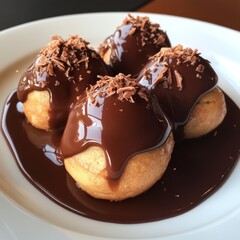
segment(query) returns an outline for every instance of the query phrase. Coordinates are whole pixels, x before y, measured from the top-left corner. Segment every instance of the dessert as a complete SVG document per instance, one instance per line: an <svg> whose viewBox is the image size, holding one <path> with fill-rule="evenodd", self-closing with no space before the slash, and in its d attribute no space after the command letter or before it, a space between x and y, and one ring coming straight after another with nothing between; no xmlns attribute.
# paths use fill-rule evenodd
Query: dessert
<svg viewBox="0 0 240 240"><path fill-rule="evenodd" d="M216 85L216 78L213 73L213 83L195 102L187 119L187 124L177 124L173 121L175 137L184 131L185 137L195 138L200 133L193 133L197 129L208 132L215 127L204 130L198 126L208 127L210 123L196 126L195 120L206 122L206 118L215 124L216 115L215 110L220 113L219 120L226 114L221 124L213 131L203 137L174 142L173 138L168 121L160 110L163 120L158 123L144 124L146 110L131 108L130 114L126 114L126 122L133 117L132 127L127 132L120 129L115 130L114 124L120 121L116 114L124 113L123 107L109 111L110 119L103 124L103 113L114 98L118 104L134 106L149 103L150 109L155 113L159 111L159 104L154 99L155 93L149 81L145 82L149 90L140 85L129 76L120 75L116 78L129 79L127 86L122 93L122 102L117 98L123 89L116 93L100 91L111 78L103 75L100 82L96 83L96 79L91 83L91 87L85 92L85 86L80 94L75 89L69 102L67 97L61 101L67 106L66 116L70 111L70 116L66 129L65 125L52 131L43 131L32 126L26 119L22 111L16 91L11 94L5 103L2 118L2 131L11 149L20 170L29 181L46 196L59 205L82 216L102 221L121 223L141 223L160 220L182 214L195 207L214 193L224 182L230 174L239 158L240 114L239 107L223 92ZM157 129L159 123L167 123L166 139L160 146L156 145L152 148L146 147L132 155L122 149L130 143L137 143L148 140L139 135L151 133L151 128ZM52 102L48 100L51 89L41 87L41 80L35 87L30 80L24 91L29 95L35 92L39 95L30 105L40 107L45 106L46 110L40 110L34 116L43 115L42 111L46 112L46 118L53 117ZM198 52L188 50L192 54L186 54L186 59L182 62L177 60L178 64L189 64L194 67L197 78L201 79L204 75L203 67L195 61L199 56ZM185 87L185 80L177 69L174 71L164 70L162 80L163 86L169 86L167 71L171 73L178 81L177 89L183 92ZM114 153L125 156L120 163L116 165L112 164ZM3 74L3 80L14 79L13 73L16 69L9 69L9 74ZM153 72L145 70L141 75L147 77L151 82L151 75L159 70L155 67ZM41 94L47 94L46 103L39 101ZM46 129L52 129L52 119L46 122ZM123 201L105 201L97 198L104 198L114 200L129 198ZM111 139L106 137L106 129L110 129ZM104 192L105 188L109 192L103 197L98 191ZM119 137L126 133L128 141ZM174 143L174 148L169 162L169 155ZM60 147L66 158L63 162ZM219 111L225 104L227 111ZM137 134L131 134L132 129L136 129ZM137 118L136 111L141 113L141 117ZM78 113L85 106L86 111ZM68 64L72 62L70 53ZM84 115L83 122L78 120ZM117 151L109 146L116 146ZM144 191L153 184L149 191ZM212 111L215 117L211 120ZM118 136L116 141L113 132ZM169 67L165 62L163 67ZM169 111L168 116L174 116ZM84 183L86 179L87 185L86 189ZM91 181L98 186L91 185ZM129 193L128 189L135 189ZM162 155L165 149L167 154ZM29 86L32 90L27 92ZM73 116L76 111L78 116ZM200 117L199 112L204 112ZM90 195L85 192L90 190ZM108 144L103 144L107 140ZM64 128L64 137L62 138ZM84 135L75 135L79 133Z"/></svg>
<svg viewBox="0 0 240 240"><path fill-rule="evenodd" d="M186 123L184 127L184 134L185 138L194 138L202 136L212 131L221 124L223 120L226 115L227 108L226 107L225 98L223 93L217 86L210 91L201 96L192 110Z"/></svg>
<svg viewBox="0 0 240 240"><path fill-rule="evenodd" d="M149 57L156 53L163 47L170 47L170 42L168 37L166 33L162 30L160 28L159 24L155 24L151 23L148 17L144 17L138 16L135 18L129 14L127 18L124 19L121 26L117 27L116 31L110 36L101 44L99 48L99 52L102 57L105 61L112 69L114 75L119 73L130 74L133 76L137 75L147 61Z"/></svg>
<svg viewBox="0 0 240 240"><path fill-rule="evenodd" d="M61 143L61 148L66 169L84 191L97 198L113 200L121 200L138 195L148 189L159 180L165 171L170 160L174 142L171 133L171 127L155 98L148 94L147 90L143 87L139 85L128 75L119 74L114 77L106 76L102 77L99 81L86 92L86 96L77 101L71 111L64 131Z"/></svg>
<svg viewBox="0 0 240 240"><path fill-rule="evenodd" d="M76 97L81 95L90 84L94 84L96 82L98 74L103 75L109 73L104 62L94 49L90 48L85 40L84 40L77 35L75 36L70 36L67 40L63 40L60 36L53 36L49 44L41 50L36 59L21 77L18 87L18 98L23 104L23 109L27 119L34 127L46 130L56 129L64 127L68 115L69 109Z"/></svg>
<svg viewBox="0 0 240 240"><path fill-rule="evenodd" d="M218 77L208 61L201 57L197 50L193 50L189 48L185 48L181 45L170 48L163 48L156 54L150 58L148 62L139 75L138 82L148 88L152 94L156 95L159 101L159 103L170 119L172 121L175 132L175 137L180 139L185 138L195 138L206 134L216 128L223 120L226 114L226 106L223 93L217 86Z"/></svg>

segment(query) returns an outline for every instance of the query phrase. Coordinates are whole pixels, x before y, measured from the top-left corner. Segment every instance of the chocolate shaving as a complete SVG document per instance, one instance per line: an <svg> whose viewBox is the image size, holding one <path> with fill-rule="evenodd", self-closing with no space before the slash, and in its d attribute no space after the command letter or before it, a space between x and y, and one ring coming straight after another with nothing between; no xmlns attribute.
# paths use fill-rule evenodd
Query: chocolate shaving
<svg viewBox="0 0 240 240"><path fill-rule="evenodd" d="M71 36L66 40L64 40L59 36L55 35L57 36L53 36L51 40L46 47L41 50L38 56L35 66L35 70L41 75L46 71L48 75L53 76L55 75L55 70L57 69L61 71L65 72L65 75L70 81L74 78L70 75L74 68L79 68L79 65L83 63L85 64L85 68L88 69L89 61L89 57L95 58L99 57L93 49L88 46L89 43L82 39L79 35Z"/></svg>
<svg viewBox="0 0 240 240"><path fill-rule="evenodd" d="M163 80L167 80L167 78L164 78L165 74L167 73L168 69L167 67L163 66L160 72L157 77L155 83L154 81L154 85L159 84L157 83Z"/></svg>
<svg viewBox="0 0 240 240"><path fill-rule="evenodd" d="M196 69L197 72L203 73L205 67L203 66L205 65L199 64Z"/></svg>
<svg viewBox="0 0 240 240"><path fill-rule="evenodd" d="M180 74L177 70L174 70L175 78L176 78L177 86L179 89L179 91L182 90L183 86L182 82L183 80L182 76Z"/></svg>
<svg viewBox="0 0 240 240"><path fill-rule="evenodd" d="M152 78L151 71L156 72L156 69L160 69L158 68L161 67L161 69L156 79L155 80L154 85L161 83L163 88L171 88L172 80L172 76L169 64L172 60L169 59L175 59L176 61L176 66L178 66L185 63L190 63L191 65L195 65L199 58L199 54L197 49L193 50L190 48L182 48L184 47L180 44L176 46L171 48L165 48L167 47L161 48L161 49L158 53L148 59L155 63L152 70L148 68L147 67L144 71L144 75L150 85L152 82ZM183 88L183 79L180 73L176 70L174 70L174 75L176 80L177 86L180 90L184 89ZM201 74L204 70L204 66L201 64L199 64L196 69L197 72L201 72ZM198 73L197 77L201 77Z"/></svg>
<svg viewBox="0 0 240 240"><path fill-rule="evenodd" d="M146 79L151 86L152 82L152 75L150 69L146 68L145 70L144 68L144 74L146 78Z"/></svg>
<svg viewBox="0 0 240 240"><path fill-rule="evenodd" d="M99 103L97 99L99 97L109 97L116 94L118 95L118 99L122 101L126 100L132 103L135 103L134 98L135 94L136 94L147 101L148 101L147 93L146 92L146 88L139 85L131 76L132 75L125 75L121 73L120 73L114 77L108 76L99 76L100 80L93 86L92 86L87 90L86 91L87 95L92 103L92 104L96 105L100 104Z"/></svg>
<svg viewBox="0 0 240 240"><path fill-rule="evenodd" d="M156 23L155 24L150 21L148 17L137 16L135 19L131 14L128 14L128 17L123 20L122 25L118 27L118 29L125 25L132 24L132 26L128 34L131 35L135 34L138 31L140 31L141 38L141 42L142 46L146 45L149 41L157 45L162 46L162 45L166 46L165 41L167 37L166 33L162 30L160 29L160 25Z"/></svg>
<svg viewBox="0 0 240 240"><path fill-rule="evenodd" d="M196 74L196 77L201 79L203 77L199 74Z"/></svg>
<svg viewBox="0 0 240 240"><path fill-rule="evenodd" d="M170 48L166 47L162 48L161 49L158 53L151 57L149 58L152 59L153 59L158 62L167 62L168 59L174 58L178 59L177 61L177 65L188 62L191 63L196 62L197 59L199 54L197 49L193 50L190 48L183 48L183 46L179 44L174 47Z"/></svg>

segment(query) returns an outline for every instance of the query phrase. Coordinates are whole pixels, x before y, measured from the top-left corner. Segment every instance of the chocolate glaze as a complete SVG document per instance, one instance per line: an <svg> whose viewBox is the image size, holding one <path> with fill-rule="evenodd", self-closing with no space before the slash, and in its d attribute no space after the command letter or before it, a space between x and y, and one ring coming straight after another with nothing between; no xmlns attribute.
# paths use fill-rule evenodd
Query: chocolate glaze
<svg viewBox="0 0 240 240"><path fill-rule="evenodd" d="M112 67L112 71L114 75L119 73L130 74L135 77L140 71L147 61L149 57L156 53L163 47L171 47L170 41L166 33L162 30L160 28L156 29L156 32L152 33L149 27L150 23L146 24L143 26L140 25L140 20L136 20L138 23L138 25L132 22L132 18L128 21L125 21L122 26L118 27L116 31L110 36L106 39L99 49L100 55L103 57L106 52L110 49L111 50L110 59L109 65ZM151 38L152 34L154 34L155 38ZM161 38L162 41L155 40ZM144 34L144 39L143 41L142 34ZM131 32L135 29L134 33Z"/></svg>
<svg viewBox="0 0 240 240"><path fill-rule="evenodd" d="M43 55L41 52L36 59L24 73L20 80L17 94L20 101L25 103L28 93L34 90L41 91L48 90L50 97L50 110L49 114L50 118L49 121L50 129L62 128L66 122L69 110L76 97L81 95L90 84L93 85L97 80L97 75L105 75L109 73L106 65L99 55L92 49L87 47L87 42L85 48L79 49L73 45L70 51L75 54L76 59L73 60L78 62L73 64L74 63L65 62L61 59L61 55L66 48L66 42L59 43L59 47L58 54L54 57L65 67L62 68L52 60L50 55L49 60L53 65L53 74L49 73L47 67L42 73L38 69L38 65ZM88 63L85 62L83 58L88 58ZM68 75L65 72L69 69ZM71 61L71 56L68 56ZM75 67L70 66L71 64Z"/></svg>
<svg viewBox="0 0 240 240"><path fill-rule="evenodd" d="M97 96L98 104L93 104L89 97L82 98L73 108L70 113L64 132L61 143L61 149L64 157L72 156L81 152L92 146L99 146L104 150L107 161L107 171L110 179L115 179L119 178L128 159L137 154L161 146L165 141L171 131L170 125L159 105L156 99L149 95L147 100L142 98L137 94L133 95L134 103L127 100L118 100L118 93L110 96Z"/></svg>
<svg viewBox="0 0 240 240"><path fill-rule="evenodd" d="M72 178L67 174L60 161L56 160L55 150L60 142L61 132L57 131L46 132L41 130L36 129L27 123L22 113L17 110L16 105L19 103L15 92L9 98L6 103L2 117L2 130L7 140L20 169L28 180L48 197L61 206L82 216L103 221L122 223L136 223L154 221L175 216L185 212L195 207L212 194L222 185L229 175L239 158L240 148L240 110L230 98L226 95L227 114L224 120L220 126L212 132L205 136L197 139L187 140L177 143L175 146L169 166L162 179L149 190L137 197L119 202L113 202L95 199L79 189Z"/></svg>
<svg viewBox="0 0 240 240"><path fill-rule="evenodd" d="M192 51L184 56L174 54L171 56L167 56L162 59L155 57L149 60L149 61L139 75L138 80L137 81L142 85L147 87L153 95L154 94L158 99L159 103L164 111L172 122L175 133L175 137L182 139L183 135L183 127L186 123L190 114L196 103L202 95L206 93L216 86L218 78L215 72L207 60L206 60L197 54L193 54L194 59L190 59L190 54L194 53ZM182 77L182 87L177 80L175 71ZM162 76L163 68L168 69ZM162 75L161 79L158 79L159 75ZM188 61L185 57L189 57Z"/></svg>

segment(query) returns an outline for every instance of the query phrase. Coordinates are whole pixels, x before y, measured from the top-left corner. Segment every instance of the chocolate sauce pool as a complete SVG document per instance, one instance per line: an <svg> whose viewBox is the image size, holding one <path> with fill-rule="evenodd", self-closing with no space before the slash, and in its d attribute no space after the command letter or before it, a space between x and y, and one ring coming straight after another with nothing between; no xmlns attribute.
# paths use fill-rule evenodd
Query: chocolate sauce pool
<svg viewBox="0 0 240 240"><path fill-rule="evenodd" d="M24 115L18 111L19 105L15 91L9 98L6 103L2 117L2 129L13 153L17 163L24 176L36 187L49 198L61 206L80 215L90 218L108 222L127 223L136 223L154 221L172 217L192 209L216 191L223 183L227 179L238 159L240 150L240 110L232 100L227 96L225 96L228 111L225 119L219 127L208 135L198 139L188 140L176 144L174 148L173 155L167 170L162 178L148 191L137 197L119 202L112 202L93 198L79 189L75 182L65 170L63 164L56 156L56 150L60 142L61 132L52 132L48 133L30 126L26 121Z"/></svg>

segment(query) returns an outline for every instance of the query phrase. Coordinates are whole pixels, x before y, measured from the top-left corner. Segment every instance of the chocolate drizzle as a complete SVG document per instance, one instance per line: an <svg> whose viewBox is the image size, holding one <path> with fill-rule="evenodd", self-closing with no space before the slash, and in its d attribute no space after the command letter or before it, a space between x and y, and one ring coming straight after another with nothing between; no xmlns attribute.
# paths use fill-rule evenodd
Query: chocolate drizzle
<svg viewBox="0 0 240 240"><path fill-rule="evenodd" d="M200 56L197 50L193 50L189 48L185 48L181 45L178 45L172 48L163 48L156 54L149 59L149 61L139 75L138 82L149 89L152 94L156 95L161 106L173 123L174 128L176 132L181 135L180 131L187 121L191 111L200 97L207 92L216 86L218 79L217 75L210 65L209 62Z"/></svg>
<svg viewBox="0 0 240 240"><path fill-rule="evenodd" d="M138 153L146 151L158 147L165 142L171 130L170 126L155 98L149 95L148 91L143 87L139 85L129 76L120 74L114 77L104 76L91 88L87 91L86 96L80 99L75 105L69 115L69 118L62 138L61 145L62 152L65 157L72 156L83 151L89 147L95 145L100 146L106 154L108 175L112 179L117 179L121 174L127 160L132 156Z"/></svg>
<svg viewBox="0 0 240 240"><path fill-rule="evenodd" d="M125 74L130 74L135 77L140 71L144 65L147 61L149 57L156 53L163 47L170 47L170 42L166 33L162 30L160 28L159 24L154 24L150 22L148 17L142 17L138 16L135 18L129 14L128 17L123 21L122 25L117 28L113 35L109 36L99 48L99 52L102 57L104 57L104 54L109 50L111 50L110 56L110 60L109 64L112 68L113 73L117 74L121 72Z"/></svg>
<svg viewBox="0 0 240 240"><path fill-rule="evenodd" d="M27 99L28 93L34 90L41 91L47 90L49 92L50 100L50 118L49 123L51 129L63 127L66 121L70 107L77 97L81 95L90 84L94 84L97 80L97 74L104 75L109 73L105 64L98 54L92 48L88 47L88 43L78 36L71 36L65 41L58 36L54 36L49 44L41 50L37 58L22 76L19 83L18 90L18 97L21 102L25 102Z"/></svg>

